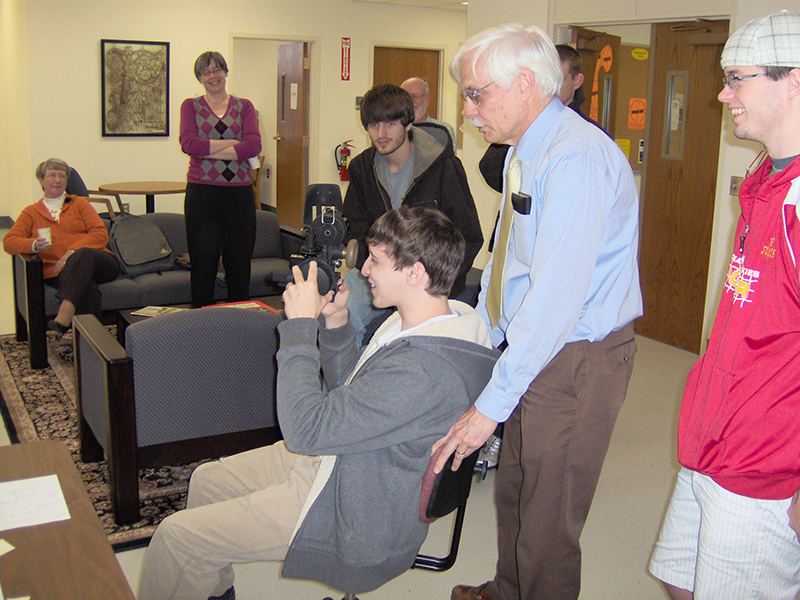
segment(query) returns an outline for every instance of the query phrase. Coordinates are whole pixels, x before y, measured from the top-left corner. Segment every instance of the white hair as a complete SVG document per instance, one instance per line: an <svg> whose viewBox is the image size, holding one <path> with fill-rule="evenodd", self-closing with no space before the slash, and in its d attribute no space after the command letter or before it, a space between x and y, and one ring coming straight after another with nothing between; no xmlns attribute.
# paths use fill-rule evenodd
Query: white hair
<svg viewBox="0 0 800 600"><path fill-rule="evenodd" d="M557 95L563 82L563 73L560 60L554 45L545 32L537 26L524 27L515 23L508 23L484 30L468 40L457 50L450 63L449 72L460 87L462 62L470 57L472 73L481 65L485 73L504 88L509 89L517 73L523 68L528 68L533 72L543 97Z"/></svg>

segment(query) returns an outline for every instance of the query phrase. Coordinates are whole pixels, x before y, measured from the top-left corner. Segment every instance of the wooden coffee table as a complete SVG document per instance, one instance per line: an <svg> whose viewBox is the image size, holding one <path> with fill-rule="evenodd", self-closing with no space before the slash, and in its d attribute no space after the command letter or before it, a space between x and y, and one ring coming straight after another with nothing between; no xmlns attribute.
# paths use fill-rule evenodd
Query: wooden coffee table
<svg viewBox="0 0 800 600"><path fill-rule="evenodd" d="M40 441L0 447L0 481L10 481L46 475L56 474L70 512L69 520L4 531L0 532L0 537L16 548L12 551L0 557L0 584L6 598L29 596L34 599L92 598L98 600L134 600L133 594L103 530L66 445L55 441Z"/></svg>

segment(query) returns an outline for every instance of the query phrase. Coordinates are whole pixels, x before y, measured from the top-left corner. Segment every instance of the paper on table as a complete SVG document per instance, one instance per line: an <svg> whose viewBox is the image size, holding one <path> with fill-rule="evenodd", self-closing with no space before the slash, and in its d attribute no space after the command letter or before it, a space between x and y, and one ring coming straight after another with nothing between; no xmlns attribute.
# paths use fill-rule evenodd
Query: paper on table
<svg viewBox="0 0 800 600"><path fill-rule="evenodd" d="M71 518L56 474L45 476L5 482L0 483L0 531L66 520Z"/></svg>

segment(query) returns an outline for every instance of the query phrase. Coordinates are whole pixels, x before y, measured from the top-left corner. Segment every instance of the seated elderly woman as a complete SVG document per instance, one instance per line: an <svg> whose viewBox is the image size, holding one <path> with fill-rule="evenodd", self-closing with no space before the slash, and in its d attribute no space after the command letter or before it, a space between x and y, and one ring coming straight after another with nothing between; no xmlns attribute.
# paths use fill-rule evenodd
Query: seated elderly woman
<svg viewBox="0 0 800 600"><path fill-rule="evenodd" d="M114 280L119 275L119 265L115 256L107 249L108 233L105 225L87 199L66 194L65 189L71 169L67 163L53 157L37 166L36 175L44 192L44 198L25 208L3 240L4 250L10 254L38 253L43 262L45 283L57 288L56 297L62 301L56 316L47 326L60 337L70 329L73 315L89 313L101 317L100 293L98 284Z"/></svg>

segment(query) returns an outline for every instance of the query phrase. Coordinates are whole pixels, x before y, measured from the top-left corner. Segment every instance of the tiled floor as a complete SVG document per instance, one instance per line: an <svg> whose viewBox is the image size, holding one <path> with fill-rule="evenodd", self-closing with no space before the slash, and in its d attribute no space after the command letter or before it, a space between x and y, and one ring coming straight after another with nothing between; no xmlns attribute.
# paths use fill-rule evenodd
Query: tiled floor
<svg viewBox="0 0 800 600"><path fill-rule="evenodd" d="M646 564L658 531L677 469L675 441L678 408L684 381L696 355L644 338L637 338L639 348L627 400L620 415L593 506L583 536L584 564L581 600L662 600L667 597L646 571ZM494 474L490 473L486 480L473 485L457 564L447 573L409 571L375 592L359 595L362 600L395 600L405 598L419 600L448 600L451 587L458 583L480 584L493 576L496 553L495 511L492 498ZM236 596L241 600L320 600L327 596L337 599L342 595L317 584L281 579L279 564L262 563L236 566ZM0 333L12 333L14 329L10 258L0 256ZM451 518L433 524L423 550L431 554L444 553L450 533ZM135 591L144 549L120 552L117 557ZM0 426L0 445L9 443L5 431Z"/></svg>

